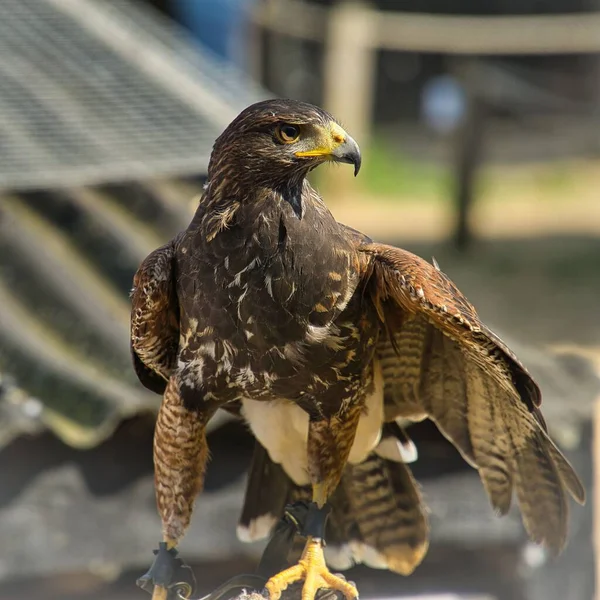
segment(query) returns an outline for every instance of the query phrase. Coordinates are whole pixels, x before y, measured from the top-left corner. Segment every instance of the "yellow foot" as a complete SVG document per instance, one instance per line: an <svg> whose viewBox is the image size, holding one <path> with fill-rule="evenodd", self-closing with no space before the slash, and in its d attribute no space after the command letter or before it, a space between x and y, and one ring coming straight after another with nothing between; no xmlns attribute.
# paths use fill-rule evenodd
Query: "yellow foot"
<svg viewBox="0 0 600 600"><path fill-rule="evenodd" d="M153 590L152 595L152 600L167 600L168 596L168 591L164 586L160 585L156 585Z"/></svg>
<svg viewBox="0 0 600 600"><path fill-rule="evenodd" d="M319 589L328 589L342 592L347 600L358 600L358 591L353 585L338 577L331 574L326 565L321 541L309 538L299 563L277 574L270 579L265 586L271 600L279 600L283 591L291 584L304 579L305 583L302 590L302 600L314 600L316 594Z"/></svg>

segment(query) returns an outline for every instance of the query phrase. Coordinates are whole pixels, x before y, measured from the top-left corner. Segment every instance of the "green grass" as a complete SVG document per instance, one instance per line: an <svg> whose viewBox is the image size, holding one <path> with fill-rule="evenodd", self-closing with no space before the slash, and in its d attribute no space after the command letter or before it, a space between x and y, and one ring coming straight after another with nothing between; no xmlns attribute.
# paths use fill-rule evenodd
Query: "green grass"
<svg viewBox="0 0 600 600"><path fill-rule="evenodd" d="M399 149L393 146L380 137L375 137L372 142L363 154L364 158L362 171L359 179L359 183L365 192L397 199L404 196L409 198L426 197L442 199L448 196L451 183L451 172L443 166L411 159Z"/></svg>
<svg viewBox="0 0 600 600"><path fill-rule="evenodd" d="M533 164L524 170L521 166L506 166L499 169L495 166L485 166L479 171L476 186L478 197L485 197L496 189L502 189L507 195L534 194L545 202L561 202L570 197L577 184L578 171L576 166L567 162L555 162L544 164Z"/></svg>
<svg viewBox="0 0 600 600"><path fill-rule="evenodd" d="M357 188L366 195L373 195L383 202L422 201L440 203L452 202L455 184L453 166L413 158L395 143L390 143L385 136L376 133L369 145L363 148L363 166L356 183ZM532 163L528 165L494 165L486 163L478 170L475 185L475 195L477 199L488 197L498 190L507 195L514 196L535 194L548 203L553 201L562 202L571 197L578 180L580 167L569 161L556 161L545 163ZM318 188L321 176L326 172L323 168L311 174L311 178ZM339 165L330 165L329 168L339 168Z"/></svg>
<svg viewBox="0 0 600 600"><path fill-rule="evenodd" d="M571 165L560 163L555 163L552 168L545 171L537 175L537 184L542 191L549 193L556 193L560 192L567 193L572 189L576 176L576 174Z"/></svg>

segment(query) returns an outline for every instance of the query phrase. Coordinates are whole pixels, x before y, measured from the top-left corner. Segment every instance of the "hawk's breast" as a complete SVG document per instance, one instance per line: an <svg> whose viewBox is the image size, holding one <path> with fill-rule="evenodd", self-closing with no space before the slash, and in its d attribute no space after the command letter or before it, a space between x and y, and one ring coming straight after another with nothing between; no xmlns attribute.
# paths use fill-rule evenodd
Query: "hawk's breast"
<svg viewBox="0 0 600 600"><path fill-rule="evenodd" d="M226 229L194 251L196 271L180 281L188 281L187 288L179 295L184 297L182 319L189 324L182 339L180 363L189 384L207 395L226 401L242 396L253 398L283 397L298 402L331 395L325 401L334 409L360 382L370 358L362 352L363 343L357 313L342 321L340 317L354 301L359 275L357 252L339 225L324 207L308 206L303 219L298 219L286 202L260 211L256 214L240 214L241 225Z"/></svg>
<svg viewBox="0 0 600 600"><path fill-rule="evenodd" d="M308 473L308 459L307 448L309 415L294 403L285 400L277 399L266 402L247 399L242 400L243 407L242 413L255 436L267 451L274 462L281 465L290 478L298 485L307 485L310 481ZM375 449L381 438L381 429L384 421L383 406L383 377L379 362L373 361L373 381L365 400L365 404L348 460L353 464L360 464Z"/></svg>

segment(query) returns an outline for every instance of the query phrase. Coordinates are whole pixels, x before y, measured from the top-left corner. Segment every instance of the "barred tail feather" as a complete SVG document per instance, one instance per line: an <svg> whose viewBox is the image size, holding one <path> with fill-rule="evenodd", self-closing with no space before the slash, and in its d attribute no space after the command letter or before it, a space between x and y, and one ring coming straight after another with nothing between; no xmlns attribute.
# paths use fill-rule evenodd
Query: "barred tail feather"
<svg viewBox="0 0 600 600"><path fill-rule="evenodd" d="M386 568L405 575L410 574L422 560L428 548L428 524L418 486L406 464L383 458L376 450L360 465L347 465L340 484L329 500L332 509L327 528L326 560L333 569L345 570L360 562L375 568ZM301 487L293 483L280 466L273 463L262 446L257 442L243 509L238 528L238 537L245 542L266 538L283 512L285 503L311 499L310 486ZM292 554L301 553L303 542L299 537ZM382 443L389 442L389 435L393 428L385 428Z"/></svg>
<svg viewBox="0 0 600 600"><path fill-rule="evenodd" d="M424 557L428 547L428 524L418 486L406 464L387 460L373 453L361 464L348 466L338 488L331 498L332 517L343 522L343 527L337 524L335 532L346 532L345 539L337 540L328 537L328 543L339 555L345 546L346 562L363 563L374 568L386 568L404 575L412 573ZM344 565L331 562L332 566L341 569Z"/></svg>
<svg viewBox="0 0 600 600"><path fill-rule="evenodd" d="M238 523L237 532L238 540L245 542L254 542L268 537L276 524L283 514L289 495L294 484L284 471L282 467L271 460L266 450L260 443L256 441L246 489L242 512Z"/></svg>

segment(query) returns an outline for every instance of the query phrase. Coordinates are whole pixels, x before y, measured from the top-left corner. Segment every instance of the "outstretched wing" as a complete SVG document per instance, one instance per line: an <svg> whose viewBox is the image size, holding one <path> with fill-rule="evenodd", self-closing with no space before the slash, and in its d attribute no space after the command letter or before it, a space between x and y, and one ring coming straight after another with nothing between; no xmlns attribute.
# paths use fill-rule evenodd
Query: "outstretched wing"
<svg viewBox="0 0 600 600"><path fill-rule="evenodd" d="M430 417L470 464L478 470L493 507L502 515L509 510L515 488L527 532L532 539L558 553L565 544L568 521L567 491L580 503L584 502L584 490L575 472L548 436L540 410L541 396L539 389L525 368L505 344L480 321L474 308L439 268L406 251L382 244L365 244L359 247L365 257L365 275L370 295L385 329L378 350L385 377L386 418L390 420L401 417L416 420Z"/></svg>
<svg viewBox="0 0 600 600"><path fill-rule="evenodd" d="M131 295L132 304L131 321L131 348L136 374L143 385L150 390L160 394L164 393L167 381L176 363L179 339L179 312L173 276L174 244L170 243L154 251L145 259L135 275Z"/></svg>

